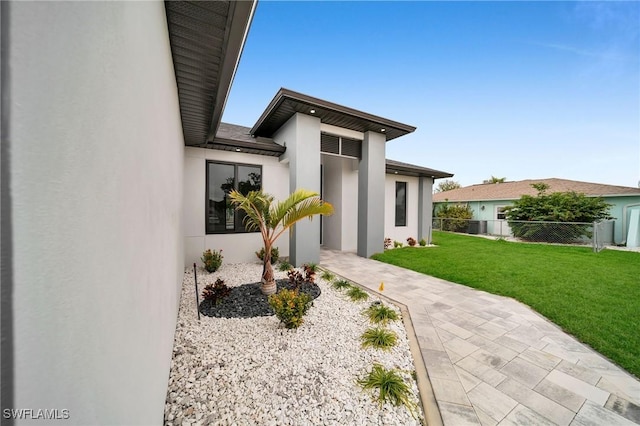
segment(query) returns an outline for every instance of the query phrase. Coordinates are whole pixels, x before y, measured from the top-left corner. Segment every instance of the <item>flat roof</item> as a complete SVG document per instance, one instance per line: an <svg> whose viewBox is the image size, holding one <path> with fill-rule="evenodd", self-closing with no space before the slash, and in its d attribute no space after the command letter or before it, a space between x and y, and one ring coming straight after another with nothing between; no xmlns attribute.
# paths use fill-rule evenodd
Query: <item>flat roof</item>
<svg viewBox="0 0 640 426"><path fill-rule="evenodd" d="M281 88L267 107L251 130L251 134L257 136L270 137L297 112L319 117L323 123L361 132L371 131L385 134L388 141L415 131L416 127L394 121L350 108L284 88Z"/></svg>

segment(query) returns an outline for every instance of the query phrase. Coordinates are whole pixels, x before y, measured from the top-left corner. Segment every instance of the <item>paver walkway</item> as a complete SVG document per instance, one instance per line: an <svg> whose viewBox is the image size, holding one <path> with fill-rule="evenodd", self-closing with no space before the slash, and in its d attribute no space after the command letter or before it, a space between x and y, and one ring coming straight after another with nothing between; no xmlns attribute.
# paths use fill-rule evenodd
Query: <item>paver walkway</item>
<svg viewBox="0 0 640 426"><path fill-rule="evenodd" d="M341 276L377 292L380 282L384 282L384 295L408 306L422 355L444 425L583 425L606 426L640 424L640 382L636 379L526 306L514 300L480 291L391 265L359 257L354 254L336 251L321 250L321 265Z"/></svg>

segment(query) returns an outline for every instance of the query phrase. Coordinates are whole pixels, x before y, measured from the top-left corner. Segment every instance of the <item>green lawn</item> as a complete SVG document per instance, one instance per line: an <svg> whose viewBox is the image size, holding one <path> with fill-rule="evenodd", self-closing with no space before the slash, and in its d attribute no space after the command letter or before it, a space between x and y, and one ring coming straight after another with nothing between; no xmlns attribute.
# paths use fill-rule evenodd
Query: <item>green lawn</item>
<svg viewBox="0 0 640 426"><path fill-rule="evenodd" d="M634 375L640 378L640 253L605 250L597 254L588 248L515 243L434 231L433 242L439 247L394 249L373 256L374 259L496 294L512 297L528 305Z"/></svg>

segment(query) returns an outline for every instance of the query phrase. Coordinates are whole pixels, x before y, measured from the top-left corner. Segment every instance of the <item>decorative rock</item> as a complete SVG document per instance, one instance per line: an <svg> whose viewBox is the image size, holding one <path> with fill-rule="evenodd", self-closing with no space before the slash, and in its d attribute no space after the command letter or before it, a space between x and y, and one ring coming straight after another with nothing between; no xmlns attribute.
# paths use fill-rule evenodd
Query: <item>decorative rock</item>
<svg viewBox="0 0 640 426"><path fill-rule="evenodd" d="M414 367L402 321L391 323L387 327L398 335L398 345L388 352L360 349L360 335L371 325L361 313L371 302L353 303L320 278L316 278L320 292L299 329L286 330L274 316L246 318L221 318L202 316L198 322L195 304L193 270L185 273L165 407L165 425L231 425L258 424L262 425L353 424L420 425L404 407L392 407L386 403L382 411L369 393L365 394L355 380L364 376L375 361L389 368L413 371ZM225 264L214 274L198 273L199 289L221 277L232 288L257 281L261 272L261 264ZM417 385L411 382L415 402L418 397ZM286 279L286 273L275 271L276 279Z"/></svg>

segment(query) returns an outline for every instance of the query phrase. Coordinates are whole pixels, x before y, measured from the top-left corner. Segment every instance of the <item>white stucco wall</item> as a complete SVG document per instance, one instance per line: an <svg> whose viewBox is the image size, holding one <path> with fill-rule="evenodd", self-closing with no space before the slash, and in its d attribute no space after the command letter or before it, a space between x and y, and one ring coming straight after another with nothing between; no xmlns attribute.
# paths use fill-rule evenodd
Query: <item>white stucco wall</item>
<svg viewBox="0 0 640 426"><path fill-rule="evenodd" d="M233 263L258 261L255 252L263 246L262 239L259 233L206 234L205 227L205 214L206 160L211 160L262 166L263 190L272 195L278 200L285 199L289 194L289 172L288 165L281 162L275 157L202 148L184 147L184 242L185 246L184 259L185 266L190 266L195 262L201 266L200 259L204 250L209 249L223 250L223 262ZM288 231L275 242L281 256L289 256L289 244Z"/></svg>
<svg viewBox="0 0 640 426"><path fill-rule="evenodd" d="M406 239L411 236L418 241L418 187L419 183L417 177L407 176L392 174L385 174L385 238L388 237L394 240L399 241L406 245ZM407 226L395 227L395 183L398 182L407 182Z"/></svg>
<svg viewBox="0 0 640 426"><path fill-rule="evenodd" d="M65 425L112 424L162 424L183 267L182 242L183 139L163 2L15 2L10 7L11 183L13 218L15 408L70 410Z"/></svg>
<svg viewBox="0 0 640 426"><path fill-rule="evenodd" d="M327 248L351 252L355 252L357 248L358 200L357 196L358 186L358 165L357 160L323 154L324 176L324 189L323 198L334 206L334 214L323 219L323 246Z"/></svg>

